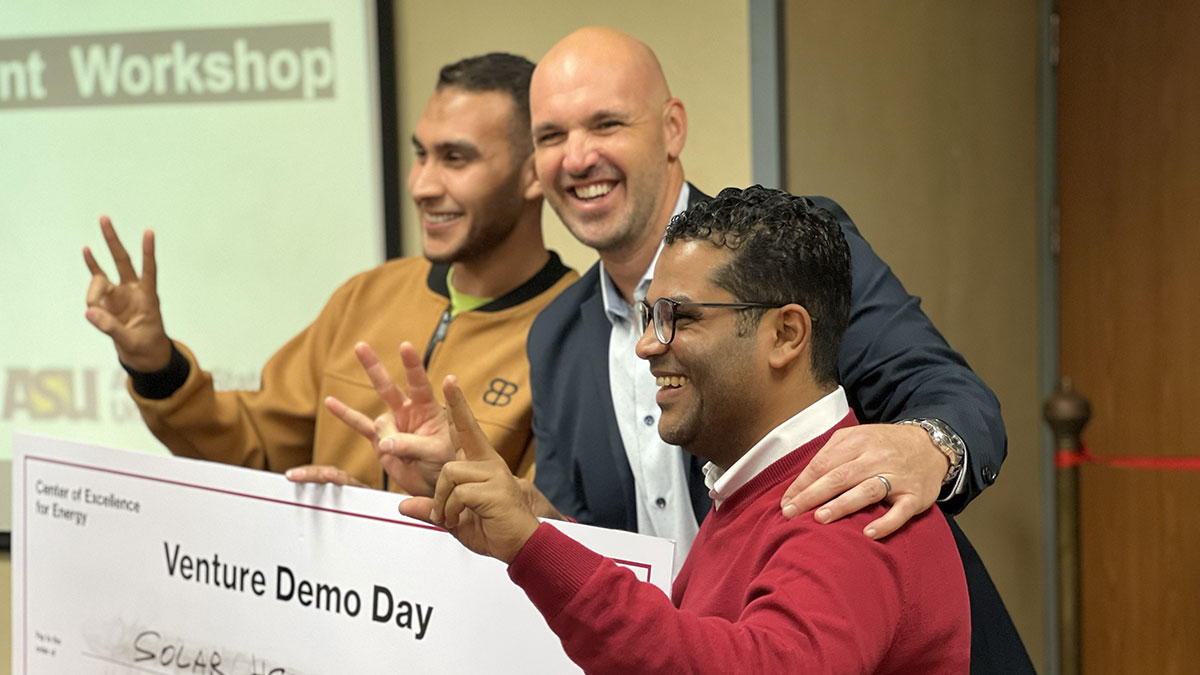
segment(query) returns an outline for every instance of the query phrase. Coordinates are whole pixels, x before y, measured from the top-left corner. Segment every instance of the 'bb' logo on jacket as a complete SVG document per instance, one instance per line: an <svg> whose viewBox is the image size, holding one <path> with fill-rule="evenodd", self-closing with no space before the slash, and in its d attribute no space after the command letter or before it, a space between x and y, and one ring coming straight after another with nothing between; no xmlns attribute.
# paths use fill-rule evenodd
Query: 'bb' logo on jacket
<svg viewBox="0 0 1200 675"><path fill-rule="evenodd" d="M504 406L510 403L514 394L518 391L518 386L516 383L499 378L495 378L490 381L488 390L484 392L483 399L485 403L495 406Z"/></svg>

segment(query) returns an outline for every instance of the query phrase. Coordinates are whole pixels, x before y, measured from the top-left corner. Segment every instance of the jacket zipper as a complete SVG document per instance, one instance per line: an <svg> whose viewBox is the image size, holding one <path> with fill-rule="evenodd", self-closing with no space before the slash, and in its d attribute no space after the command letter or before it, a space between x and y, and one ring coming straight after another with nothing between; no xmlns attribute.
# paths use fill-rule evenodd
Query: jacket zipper
<svg viewBox="0 0 1200 675"><path fill-rule="evenodd" d="M438 344L444 341L449 325L452 319L452 315L449 307L442 314L438 324L427 346L423 359L423 365L427 370L433 352ZM389 477L385 469L383 471L383 489L385 492L389 490Z"/></svg>

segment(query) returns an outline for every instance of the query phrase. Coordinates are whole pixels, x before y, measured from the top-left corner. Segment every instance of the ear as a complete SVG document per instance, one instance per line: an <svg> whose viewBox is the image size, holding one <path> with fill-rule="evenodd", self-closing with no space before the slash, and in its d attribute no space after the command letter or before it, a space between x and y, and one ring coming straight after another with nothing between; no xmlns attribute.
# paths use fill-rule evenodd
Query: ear
<svg viewBox="0 0 1200 675"><path fill-rule="evenodd" d="M669 159L673 161L679 157L685 145L687 134L687 116L682 101L676 98L672 98L667 101L664 111L664 125L666 145Z"/></svg>
<svg viewBox="0 0 1200 675"><path fill-rule="evenodd" d="M768 325L769 331L768 336L771 341L768 353L768 363L774 369L784 369L797 362L804 368L811 368L811 363L803 363L804 359L811 361L812 318L803 306L793 303L778 309Z"/></svg>
<svg viewBox="0 0 1200 675"><path fill-rule="evenodd" d="M527 201L534 201L543 197L543 192L542 187L537 177L536 170L535 156L531 153L522 163L520 170L520 182L523 198Z"/></svg>

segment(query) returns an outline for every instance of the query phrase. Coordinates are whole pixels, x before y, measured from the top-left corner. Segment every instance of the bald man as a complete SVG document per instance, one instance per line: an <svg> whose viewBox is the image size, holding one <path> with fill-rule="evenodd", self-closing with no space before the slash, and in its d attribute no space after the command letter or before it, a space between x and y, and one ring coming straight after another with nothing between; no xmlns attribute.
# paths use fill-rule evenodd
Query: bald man
<svg viewBox="0 0 1200 675"><path fill-rule="evenodd" d="M670 217L707 197L685 180L681 156L688 133L685 105L672 96L656 56L645 44L619 31L595 27L578 30L557 43L538 64L530 88L536 171L546 198L576 238L597 250L600 261L545 309L533 325L528 342L537 447L535 485L565 514L584 522L675 539L677 562L684 558L711 503L699 460L658 438L656 396L661 388L688 397L691 372L657 382L633 350L640 332L635 308L644 298ZM825 524L884 500L891 508L862 527L865 537L884 538L939 500L946 513L957 513L995 479L1006 452L1006 439L997 399L938 332L839 205L826 197L810 198L837 218L851 249L853 281L850 323L839 352L838 373L854 412L867 424L838 431L784 494L782 517L804 516ZM984 611L1001 614L1018 672L1028 660L980 561L955 527L971 582L973 566L992 604Z"/></svg>

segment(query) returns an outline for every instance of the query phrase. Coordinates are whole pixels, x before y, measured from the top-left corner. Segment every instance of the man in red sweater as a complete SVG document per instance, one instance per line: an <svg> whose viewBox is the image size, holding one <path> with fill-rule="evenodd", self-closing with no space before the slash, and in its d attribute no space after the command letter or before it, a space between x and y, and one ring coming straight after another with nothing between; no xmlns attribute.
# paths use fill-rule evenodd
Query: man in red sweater
<svg viewBox="0 0 1200 675"><path fill-rule="evenodd" d="M745 190L726 189L714 201L693 206L670 223L642 313L645 328L636 349L658 379L661 438L710 461L705 471L714 504L673 587L672 598L535 518L525 494L479 429L452 377L443 384L462 461L448 464L441 473L434 498L413 498L401 504L401 512L443 525L470 549L508 562L510 578L522 587L558 636L569 656L588 673L966 673L969 666L970 626L967 589L958 553L943 514L926 510L897 533L878 541L861 537L862 528L886 509L880 503L826 526L808 518L783 519L778 506L789 483L837 429L857 424L835 375L838 346L848 320L851 277L848 247L834 218L808 200L756 186Z"/></svg>

